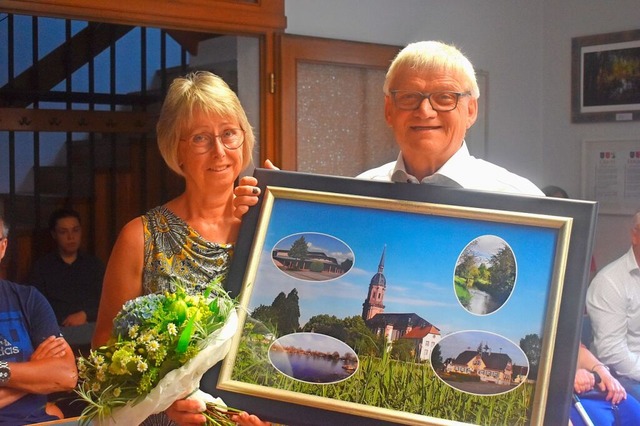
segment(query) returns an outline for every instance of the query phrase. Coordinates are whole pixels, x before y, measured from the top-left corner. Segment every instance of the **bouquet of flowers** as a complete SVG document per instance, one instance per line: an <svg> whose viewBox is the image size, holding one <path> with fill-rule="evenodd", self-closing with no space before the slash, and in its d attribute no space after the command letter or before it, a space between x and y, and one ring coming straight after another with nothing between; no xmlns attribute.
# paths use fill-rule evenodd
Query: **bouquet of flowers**
<svg viewBox="0 0 640 426"><path fill-rule="evenodd" d="M190 295L177 282L170 293L145 295L127 302L115 318L112 336L106 345L91 351L87 357L80 356L77 361L80 380L76 391L87 404L82 414L83 423L88 423L93 420L101 424L138 424L152 414L164 411L176 400L187 396L196 391L203 374L226 355L230 347L231 339L237 330L236 300L229 297L218 281L211 282L202 294ZM207 404L209 419L212 424L232 424L225 415L236 411Z"/></svg>

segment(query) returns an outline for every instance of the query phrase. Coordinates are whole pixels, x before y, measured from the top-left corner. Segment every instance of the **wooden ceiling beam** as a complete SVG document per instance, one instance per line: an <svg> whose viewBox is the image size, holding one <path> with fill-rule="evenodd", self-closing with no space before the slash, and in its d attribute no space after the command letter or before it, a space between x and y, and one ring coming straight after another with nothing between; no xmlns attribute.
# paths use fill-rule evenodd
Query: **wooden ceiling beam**
<svg viewBox="0 0 640 426"><path fill-rule="evenodd" d="M0 108L0 131L61 132L92 132L125 133L146 133L155 131L155 124L158 118L157 113L108 111L90 111L49 109Z"/></svg>

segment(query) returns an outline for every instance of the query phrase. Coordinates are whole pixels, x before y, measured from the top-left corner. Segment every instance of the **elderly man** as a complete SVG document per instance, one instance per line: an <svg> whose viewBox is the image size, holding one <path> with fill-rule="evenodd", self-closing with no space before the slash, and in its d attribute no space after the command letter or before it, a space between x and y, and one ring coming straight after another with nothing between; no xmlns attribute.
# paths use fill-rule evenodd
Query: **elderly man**
<svg viewBox="0 0 640 426"><path fill-rule="evenodd" d="M411 43L397 55L387 73L384 85L385 101L385 117L388 124L393 130L400 152L398 160L360 174L357 178L384 181L434 184L479 190L543 196L542 192L531 182L496 165L471 156L464 141L465 133L477 119L479 90L472 64L456 47L433 41Z"/></svg>
<svg viewBox="0 0 640 426"><path fill-rule="evenodd" d="M593 343L597 356L618 375L619 380L630 394L639 399L640 395L640 236L640 211L634 215L631 233L631 248L623 256L604 267L593 279L587 293L587 311L591 319L594 337Z"/></svg>
<svg viewBox="0 0 640 426"><path fill-rule="evenodd" d="M54 313L45 298L34 287L21 285L0 279L0 424L20 425L59 419L62 413L54 406L47 403L47 394L58 391L66 391L74 388L77 380L77 372L73 352L60 333ZM8 227L0 215L0 261L4 257L8 242Z"/></svg>

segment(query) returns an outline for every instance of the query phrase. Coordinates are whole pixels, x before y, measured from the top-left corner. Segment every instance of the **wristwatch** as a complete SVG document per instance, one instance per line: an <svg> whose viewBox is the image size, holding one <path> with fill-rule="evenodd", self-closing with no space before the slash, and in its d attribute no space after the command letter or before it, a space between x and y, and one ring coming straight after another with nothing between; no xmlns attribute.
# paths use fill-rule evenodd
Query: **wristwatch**
<svg viewBox="0 0 640 426"><path fill-rule="evenodd" d="M11 376L11 371L8 362L4 361L0 361L0 386L4 386L9 380Z"/></svg>

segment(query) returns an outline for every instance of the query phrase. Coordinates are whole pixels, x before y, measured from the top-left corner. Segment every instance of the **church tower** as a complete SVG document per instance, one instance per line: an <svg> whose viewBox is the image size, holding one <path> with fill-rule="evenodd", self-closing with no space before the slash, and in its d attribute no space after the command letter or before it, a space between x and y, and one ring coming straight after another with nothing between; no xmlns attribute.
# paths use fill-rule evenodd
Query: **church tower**
<svg viewBox="0 0 640 426"><path fill-rule="evenodd" d="M385 244L378 267L378 271L372 278L369 285L368 295L363 304L362 318L366 321L379 313L383 313L385 307L383 303L386 287L386 279L383 273L386 246Z"/></svg>

